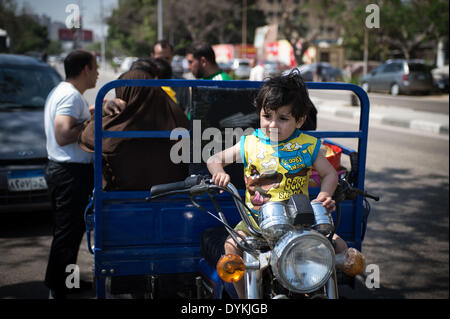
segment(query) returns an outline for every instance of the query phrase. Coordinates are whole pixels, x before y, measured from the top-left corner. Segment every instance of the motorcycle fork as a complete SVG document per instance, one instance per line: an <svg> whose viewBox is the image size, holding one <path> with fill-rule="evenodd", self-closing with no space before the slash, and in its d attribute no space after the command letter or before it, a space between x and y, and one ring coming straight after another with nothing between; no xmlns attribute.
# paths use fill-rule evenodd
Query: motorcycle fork
<svg viewBox="0 0 450 319"><path fill-rule="evenodd" d="M244 251L243 258L244 256L245 270L244 278L245 282L245 293L247 299L262 299L262 277L260 268L260 264L259 260L250 254Z"/></svg>
<svg viewBox="0 0 450 319"><path fill-rule="evenodd" d="M333 273L328 280L326 284L326 291L328 299L337 299L339 298L338 294L337 279L336 273L336 269L334 267L333 272Z"/></svg>

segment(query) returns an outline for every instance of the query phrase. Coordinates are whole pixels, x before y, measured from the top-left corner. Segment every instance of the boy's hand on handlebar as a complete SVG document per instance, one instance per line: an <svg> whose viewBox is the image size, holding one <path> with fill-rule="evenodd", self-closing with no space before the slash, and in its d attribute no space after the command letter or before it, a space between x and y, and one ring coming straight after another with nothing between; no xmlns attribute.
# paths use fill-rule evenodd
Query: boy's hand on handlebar
<svg viewBox="0 0 450 319"><path fill-rule="evenodd" d="M230 181L230 176L226 173L224 172L221 172L213 174L212 178L212 182L217 185L222 187L226 187Z"/></svg>
<svg viewBox="0 0 450 319"><path fill-rule="evenodd" d="M317 198L312 201L317 201L322 202L322 206L324 206L327 210L330 213L334 211L336 209L335 202L332 198L332 196L326 192L320 192L317 197Z"/></svg>

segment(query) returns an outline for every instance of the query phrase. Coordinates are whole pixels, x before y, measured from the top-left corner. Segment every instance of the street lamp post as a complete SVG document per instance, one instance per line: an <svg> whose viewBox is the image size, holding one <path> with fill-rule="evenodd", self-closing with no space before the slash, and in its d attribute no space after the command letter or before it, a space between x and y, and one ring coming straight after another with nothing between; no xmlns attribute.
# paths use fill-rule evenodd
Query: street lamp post
<svg viewBox="0 0 450 319"><path fill-rule="evenodd" d="M363 75L366 75L368 70L368 52L369 34L368 29L366 26L364 29L364 45L363 68Z"/></svg>
<svg viewBox="0 0 450 319"><path fill-rule="evenodd" d="M242 47L243 57L246 58L247 56L247 48L246 50L247 42L247 0L243 0L242 20Z"/></svg>
<svg viewBox="0 0 450 319"><path fill-rule="evenodd" d="M163 5L162 0L158 0L158 40L162 40L163 38Z"/></svg>
<svg viewBox="0 0 450 319"><path fill-rule="evenodd" d="M101 23L101 34L102 38L101 45L101 67L104 72L106 68L105 51L105 45L106 45L105 41L104 24L103 5L103 0L100 0L100 5Z"/></svg>

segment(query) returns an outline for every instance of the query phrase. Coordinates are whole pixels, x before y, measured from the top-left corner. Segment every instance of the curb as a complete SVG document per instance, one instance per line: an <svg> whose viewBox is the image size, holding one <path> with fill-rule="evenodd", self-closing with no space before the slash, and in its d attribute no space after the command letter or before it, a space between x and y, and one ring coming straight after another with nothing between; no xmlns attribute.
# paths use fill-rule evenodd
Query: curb
<svg viewBox="0 0 450 319"><path fill-rule="evenodd" d="M369 118L371 122L374 121L387 125L389 125L420 131L445 135L449 135L449 116L446 114L423 112L416 111L403 108L393 107L378 105L371 105ZM350 106L346 103L342 101L329 101L316 98L311 98L318 111L327 113L339 117L359 119L360 113L360 108L358 107Z"/></svg>

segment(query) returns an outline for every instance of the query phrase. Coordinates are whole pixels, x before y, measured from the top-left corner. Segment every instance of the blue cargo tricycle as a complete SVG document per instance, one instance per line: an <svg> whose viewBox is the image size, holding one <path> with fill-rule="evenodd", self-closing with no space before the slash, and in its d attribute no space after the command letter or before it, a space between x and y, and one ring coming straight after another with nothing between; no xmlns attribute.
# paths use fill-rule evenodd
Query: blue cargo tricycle
<svg viewBox="0 0 450 319"><path fill-rule="evenodd" d="M203 128L214 127L222 130L226 127L258 127L251 101L262 82L240 81L172 80L115 80L101 87L96 99L95 120L95 186L93 196L86 212L88 248L94 256L95 265L94 274L97 298L104 298L127 294L143 298L237 298L232 283L243 276L246 281L246 298L338 298L338 284L354 284L354 279L335 269L336 259L330 237L335 231L350 246L360 251L366 228L369 211L365 197L377 198L364 191L369 115L369 102L367 94L357 85L338 83L307 83L308 89L345 90L354 92L359 98L361 107L359 129L355 131L308 131L306 132L341 150L343 155L350 158L350 167L343 172L335 196L338 209L330 216L323 215L311 208L309 199L297 195L284 205L273 205L267 208L260 229L249 227L253 235L243 240L232 230L241 219L246 221L247 209L242 199L245 193L242 164L228 166L231 182L227 188L221 188L212 184L204 162L190 164L190 176L177 183L153 186L151 190L131 191L103 191L102 186L102 138L171 138L171 131L102 131L102 100L109 90L122 86L165 86L184 88L188 92L191 123L199 120ZM226 236L234 237L244 252L244 259L223 256L223 247ZM358 149L354 150L334 142L330 138L358 138ZM319 186L309 185L310 198L317 197ZM194 133L192 129L177 137L191 140Z"/></svg>

